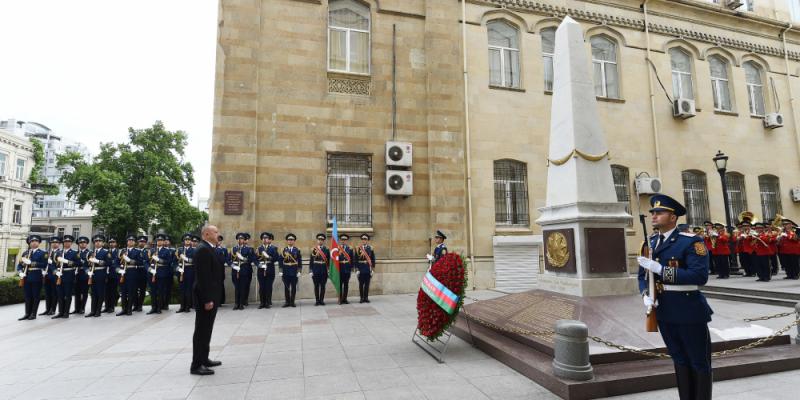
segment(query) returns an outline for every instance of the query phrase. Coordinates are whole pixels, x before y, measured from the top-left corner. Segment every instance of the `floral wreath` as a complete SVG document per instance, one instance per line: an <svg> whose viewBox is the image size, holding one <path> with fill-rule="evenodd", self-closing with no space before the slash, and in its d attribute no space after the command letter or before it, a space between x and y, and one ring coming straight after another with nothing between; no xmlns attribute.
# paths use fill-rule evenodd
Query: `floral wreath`
<svg viewBox="0 0 800 400"><path fill-rule="evenodd" d="M460 256L455 253L448 253L435 262L425 276L418 294L417 300L418 322L417 329L421 335L426 337L429 341L433 341L442 335L455 320L462 305L468 275Z"/></svg>

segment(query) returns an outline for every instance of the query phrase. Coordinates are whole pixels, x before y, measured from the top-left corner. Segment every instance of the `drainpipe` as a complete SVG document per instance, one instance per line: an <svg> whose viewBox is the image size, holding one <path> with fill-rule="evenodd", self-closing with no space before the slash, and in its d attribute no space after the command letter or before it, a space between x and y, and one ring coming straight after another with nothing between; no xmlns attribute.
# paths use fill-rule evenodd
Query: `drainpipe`
<svg viewBox="0 0 800 400"><path fill-rule="evenodd" d="M781 35L783 45L787 84L789 95L790 108L792 116L793 128L798 153L800 156L800 131L797 124L797 119L795 115L794 96L790 80L790 67L788 55L788 50L786 38L786 33L794 27L790 21L784 30L782 30Z"/></svg>
<svg viewBox="0 0 800 400"><path fill-rule="evenodd" d="M661 159L660 154L659 133L657 123L656 115L655 100L652 75L655 71L651 71L651 65L647 61L649 92L652 120L652 125L654 145L657 175L660 179L662 176ZM650 60L651 48L649 33L649 22L647 10L647 4L650 0L644 0L642 7L644 14L644 19L646 43L646 61Z"/></svg>
<svg viewBox="0 0 800 400"><path fill-rule="evenodd" d="M464 93L465 131L466 176L467 190L467 203L468 247L467 252L472 270L471 272L472 278L472 289L476 290L476 267L474 253L473 216L472 209L472 187L471 164L471 140L470 129L468 75L467 66L466 27L466 0L461 0L462 6L462 43L463 65Z"/></svg>

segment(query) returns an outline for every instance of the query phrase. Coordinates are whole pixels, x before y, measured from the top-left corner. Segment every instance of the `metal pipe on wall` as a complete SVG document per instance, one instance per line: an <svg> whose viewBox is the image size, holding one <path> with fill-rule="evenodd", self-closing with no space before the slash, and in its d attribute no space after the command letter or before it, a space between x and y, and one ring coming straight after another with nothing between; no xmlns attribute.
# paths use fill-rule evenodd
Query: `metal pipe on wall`
<svg viewBox="0 0 800 400"><path fill-rule="evenodd" d="M476 290L476 269L474 253L474 244L472 202L471 153L469 111L469 101L468 96L469 94L468 81L466 35L466 0L461 0L462 6L462 43L463 65L464 93L465 127L465 143L466 165L467 206L467 222L468 228L467 237L468 245L467 252L472 270L472 288Z"/></svg>
<svg viewBox="0 0 800 400"><path fill-rule="evenodd" d="M658 128L656 114L655 100L652 75L654 72L647 63L645 63L648 71L648 80L650 103L651 108L652 124L657 176L663 178L662 174ZM644 17L646 44L646 61L650 60L651 48L649 33L649 22L647 8L647 4L650 0L645 0L642 6Z"/></svg>

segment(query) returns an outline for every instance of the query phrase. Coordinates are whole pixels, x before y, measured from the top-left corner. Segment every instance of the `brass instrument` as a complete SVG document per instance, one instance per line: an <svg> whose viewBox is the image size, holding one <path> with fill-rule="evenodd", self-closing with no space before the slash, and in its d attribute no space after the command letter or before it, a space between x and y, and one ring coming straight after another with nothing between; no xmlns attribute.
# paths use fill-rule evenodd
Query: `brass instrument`
<svg viewBox="0 0 800 400"><path fill-rule="evenodd" d="M157 268L158 266L156 261L156 265L153 268L154 272L152 274L151 282L155 284L156 282L156 278ZM156 249L153 255L148 258L152 261L154 261L153 258L153 257L157 257L158 249L158 247L156 247ZM142 250L146 252L148 250Z"/></svg>
<svg viewBox="0 0 800 400"><path fill-rule="evenodd" d="M748 221L752 224L756 223L758 221L753 212L747 211L742 211L739 215L739 221L741 222Z"/></svg>
<svg viewBox="0 0 800 400"><path fill-rule="evenodd" d="M23 272L25 276L22 277L19 282L19 287L23 287L25 283L27 274L28 272L28 265L25 265L24 270ZM21 257L22 258L26 258L30 251L30 247L29 249L25 251Z"/></svg>
<svg viewBox="0 0 800 400"><path fill-rule="evenodd" d="M185 266L185 261L184 259L186 251L186 246L182 247L183 251L183 253L181 253L180 261L181 271L179 278L179 282L183 282L184 280Z"/></svg>
<svg viewBox="0 0 800 400"><path fill-rule="evenodd" d="M56 285L61 285L62 283L63 267L63 262L59 261L58 261L58 269L59 275L57 279ZM63 248L61 250L61 254L63 254L59 257L63 258L65 252Z"/></svg>
<svg viewBox="0 0 800 400"><path fill-rule="evenodd" d="M93 285L93 277L95 270L96 264L90 261L90 270L91 274L89 274L88 286L89 285ZM90 259L92 258L96 258L96 255L98 250L95 248Z"/></svg>
<svg viewBox="0 0 800 400"><path fill-rule="evenodd" d="M123 271L120 278L120 284L124 284L125 282L125 273L127 269L127 263L124 258L125 255L127 255L127 248L120 250L120 254L119 257L120 261Z"/></svg>
<svg viewBox="0 0 800 400"><path fill-rule="evenodd" d="M241 263L241 261L239 257L241 257L241 255L240 251L235 251L234 254L236 261L232 262L238 267L240 267ZM236 276L238 280L240 277L240 270L236 270L237 274ZM241 246L240 245L239 250L241 250L243 246Z"/></svg>

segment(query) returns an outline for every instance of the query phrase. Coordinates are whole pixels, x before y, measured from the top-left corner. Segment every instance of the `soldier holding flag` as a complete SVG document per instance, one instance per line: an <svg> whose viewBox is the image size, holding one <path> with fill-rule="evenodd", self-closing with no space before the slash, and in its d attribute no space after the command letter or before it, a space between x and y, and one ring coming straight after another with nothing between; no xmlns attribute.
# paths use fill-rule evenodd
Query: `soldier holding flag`
<svg viewBox="0 0 800 400"><path fill-rule="evenodd" d="M315 299L316 299L315 306L324 305L325 287L328 277L328 262L330 259L330 250L324 246L324 241L327 236L323 233L316 234L317 244L311 251L310 264L310 274L313 280Z"/></svg>

